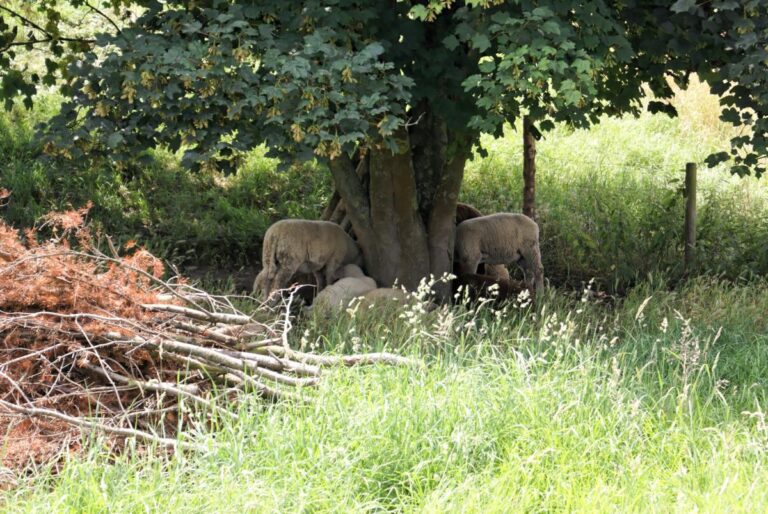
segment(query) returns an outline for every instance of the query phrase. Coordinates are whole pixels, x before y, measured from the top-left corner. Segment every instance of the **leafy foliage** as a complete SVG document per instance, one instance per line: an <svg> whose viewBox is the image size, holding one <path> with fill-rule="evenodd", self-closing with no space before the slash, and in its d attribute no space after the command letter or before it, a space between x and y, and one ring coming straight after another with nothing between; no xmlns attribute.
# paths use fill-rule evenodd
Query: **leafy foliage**
<svg viewBox="0 0 768 514"><path fill-rule="evenodd" d="M646 83L657 98L648 108L671 114L669 75L680 85L697 72L721 98L721 119L751 129L731 140L731 150L712 154L709 165L733 159L733 172L763 174L768 143L768 51L766 47L768 13L760 0L696 2L622 1L542 2L446 1L380 3L355 0L276 2L113 0L101 2L103 8L141 7L143 13L121 30L97 35L94 41L66 41L61 29L60 2L46 0L38 7L48 20L29 44L49 44L53 55L45 83L62 71L71 100L49 127L50 151L77 158L101 152L122 163L137 158L137 150L161 145L185 150L185 165L195 168L209 162L227 169L241 152L265 142L273 155L288 159L330 159L357 148L385 144L395 149L397 128L416 121L412 107L426 101L456 131L500 133L504 124L527 112L537 119L541 130L550 130L558 120L586 127L604 114L639 113ZM30 103L35 80L8 66L15 54L3 56L2 95L7 98L20 92ZM0 21L0 47L20 44L18 24ZM70 0L71 6L91 6L83 0ZM15 18L7 8L3 19Z"/></svg>

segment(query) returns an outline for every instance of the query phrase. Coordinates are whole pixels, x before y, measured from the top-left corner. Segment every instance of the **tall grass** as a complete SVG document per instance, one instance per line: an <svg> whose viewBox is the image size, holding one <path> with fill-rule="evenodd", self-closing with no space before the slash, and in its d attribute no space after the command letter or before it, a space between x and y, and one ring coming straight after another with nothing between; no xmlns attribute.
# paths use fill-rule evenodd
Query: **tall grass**
<svg viewBox="0 0 768 514"><path fill-rule="evenodd" d="M759 512L768 507L766 447L768 434L764 410L768 369L768 321L755 315L768 310L768 283L730 287L702 278L673 293L647 285L637 289L612 311L591 302L590 296L550 299L538 314L511 305L499 311L489 306L383 319L356 313L328 321L308 320L294 332L295 341L336 351L353 344L364 350L391 349L424 359L425 367L342 369L325 376L314 403L266 405L248 397L238 411L239 420L222 422L212 429L200 428L198 438L211 444L207 452L159 459L130 453L110 460L96 443L85 457L70 460L58 476L42 472L3 497L7 511L133 512L138 511L195 512L323 512L396 511L403 512L644 511Z"/></svg>
<svg viewBox="0 0 768 514"><path fill-rule="evenodd" d="M700 85L693 84L694 91L678 94L682 117L673 119L660 115L643 114L640 118L605 119L590 130L574 130L561 126L546 135L537 146L537 197L545 271L555 283L577 286L595 277L602 287L622 291L647 278L650 273L661 273L673 279L681 275L684 209L683 183L685 162L699 162L698 209L698 261L693 273L717 275L731 279L768 273L768 253L762 249L768 238L768 185L759 179L732 177L725 168L707 169L702 162L709 153L727 148L728 134L733 135L734 129L717 122L713 99L704 95ZM490 156L470 162L462 198L485 212L521 210L522 156L519 132L510 128L503 139L482 141ZM690 110L691 95L701 100L700 110Z"/></svg>

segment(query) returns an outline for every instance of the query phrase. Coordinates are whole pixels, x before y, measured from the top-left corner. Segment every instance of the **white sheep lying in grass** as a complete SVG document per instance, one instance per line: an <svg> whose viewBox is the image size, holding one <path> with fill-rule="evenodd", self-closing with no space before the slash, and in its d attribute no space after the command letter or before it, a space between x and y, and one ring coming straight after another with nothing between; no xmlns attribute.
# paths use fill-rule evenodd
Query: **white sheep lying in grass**
<svg viewBox="0 0 768 514"><path fill-rule="evenodd" d="M360 267L354 264L347 264L338 271L339 280L320 291L314 301L312 307L313 309L346 308L353 299L360 297L371 291L376 289L377 285L374 279L365 276Z"/></svg>
<svg viewBox="0 0 768 514"><path fill-rule="evenodd" d="M365 307L369 307L375 304L387 305L388 304L394 303L398 305L402 305L409 301L410 295L402 289L398 288L377 288L366 293L363 298L361 305Z"/></svg>
<svg viewBox="0 0 768 514"><path fill-rule="evenodd" d="M322 290L324 285L332 283L339 268L348 263L362 264L362 256L356 243L340 226L332 222L296 219L280 220L268 228L264 238L262 257L263 269L256 278L254 285L254 292L268 298L274 291L285 288L291 278L297 273L314 273L318 291Z"/></svg>
<svg viewBox="0 0 768 514"><path fill-rule="evenodd" d="M536 295L541 295L544 289L543 274L539 243L539 228L535 221L522 214L508 213L499 213L462 221L457 227L456 240L456 254L460 274L476 274L480 263L495 265L516 263L523 269L529 289L533 290L534 283Z"/></svg>

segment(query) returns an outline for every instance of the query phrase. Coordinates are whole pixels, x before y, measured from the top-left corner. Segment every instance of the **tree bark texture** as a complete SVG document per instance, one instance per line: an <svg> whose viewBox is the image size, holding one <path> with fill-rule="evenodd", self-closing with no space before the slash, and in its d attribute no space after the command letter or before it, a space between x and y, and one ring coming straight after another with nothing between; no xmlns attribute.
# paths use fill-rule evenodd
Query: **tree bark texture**
<svg viewBox="0 0 768 514"><path fill-rule="evenodd" d="M463 177L464 166L472 146L469 138L448 133L444 122L430 112L428 106L421 105L418 123L398 133L399 151L393 152L386 148L368 148L356 171L353 161L345 154L331 161L330 166L339 196L346 209L346 215L363 253L367 274L374 278L380 286L390 286L397 282L410 290L416 289L422 279L431 276L439 277L452 271L455 230L456 206ZM438 299L447 300L450 294L450 284L440 284L434 288Z"/></svg>
<svg viewBox="0 0 768 514"><path fill-rule="evenodd" d="M522 210L524 214L532 219L536 220L535 184L536 168L536 140L534 133L533 122L529 116L524 116L523 121L523 146L524 150L523 171L524 184Z"/></svg>

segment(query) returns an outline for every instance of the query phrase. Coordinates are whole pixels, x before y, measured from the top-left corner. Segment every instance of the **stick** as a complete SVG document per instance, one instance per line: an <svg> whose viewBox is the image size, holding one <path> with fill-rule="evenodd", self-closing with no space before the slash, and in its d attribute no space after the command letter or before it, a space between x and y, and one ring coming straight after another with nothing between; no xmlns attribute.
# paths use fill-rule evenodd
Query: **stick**
<svg viewBox="0 0 768 514"><path fill-rule="evenodd" d="M255 361L262 367L270 369L274 371L286 371L294 373L298 375L307 376L319 376L321 372L319 367L312 365L296 362L292 360L277 357L276 355L271 355L267 356L255 353L247 352L227 352L242 359Z"/></svg>
<svg viewBox="0 0 768 514"><path fill-rule="evenodd" d="M201 327L192 323L181 321L174 321L173 325L178 328L224 344L234 346L239 342L237 338L220 333L208 327Z"/></svg>
<svg viewBox="0 0 768 514"><path fill-rule="evenodd" d="M202 347L187 343L165 339L157 341L138 339L124 340L118 342L136 345L148 345L156 348L161 352L172 352L195 356L233 370L248 371L277 382L295 386L311 386L317 383L317 378L296 378L283 375L244 360L210 348Z"/></svg>
<svg viewBox="0 0 768 514"><path fill-rule="evenodd" d="M278 346L270 346L257 350L261 353L272 354L297 360L301 362L313 364L319 366L337 366L341 365L345 366L366 365L380 363L402 366L424 365L418 361L386 352L338 356L316 355L297 351Z"/></svg>
<svg viewBox="0 0 768 514"><path fill-rule="evenodd" d="M14 412L20 413L29 416L54 418L62 420L78 427L87 428L139 439L160 444L174 448L182 448L192 450L205 450L203 446L188 442L174 439L166 438L143 431L132 429L117 427L112 427L98 422L71 416L52 409L20 406L0 399L0 405Z"/></svg>
<svg viewBox="0 0 768 514"><path fill-rule="evenodd" d="M198 390L196 386L179 386L166 382L162 382L153 380L147 381L142 381L123 376L107 369L89 365L86 369L106 377L116 382L133 386L138 388L143 391L145 390L166 393L176 397L188 399L194 403L217 412L222 415L227 416L233 419L237 419L236 415L208 401L189 390L190 389Z"/></svg>
<svg viewBox="0 0 768 514"><path fill-rule="evenodd" d="M219 322L241 324L252 323L251 317L240 314L232 314L208 312L203 311L171 304L141 304L142 308L151 311L168 312L183 315L190 318L205 321Z"/></svg>

